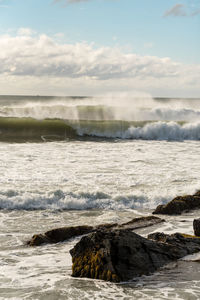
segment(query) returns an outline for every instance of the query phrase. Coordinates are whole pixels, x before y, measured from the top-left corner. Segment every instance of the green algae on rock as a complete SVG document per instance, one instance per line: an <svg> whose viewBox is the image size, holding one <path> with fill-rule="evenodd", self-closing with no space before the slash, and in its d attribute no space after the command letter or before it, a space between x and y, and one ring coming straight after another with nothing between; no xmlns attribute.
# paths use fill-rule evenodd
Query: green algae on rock
<svg viewBox="0 0 200 300"><path fill-rule="evenodd" d="M163 233L157 233L149 235L148 239L142 237L133 232L125 230L100 230L83 237L70 251L71 256L72 254L72 277L83 277L97 279L114 282L127 281L139 276L150 274L157 270L161 267L186 255L200 251L200 239L195 237L187 236L178 233L171 235L166 235Z"/></svg>

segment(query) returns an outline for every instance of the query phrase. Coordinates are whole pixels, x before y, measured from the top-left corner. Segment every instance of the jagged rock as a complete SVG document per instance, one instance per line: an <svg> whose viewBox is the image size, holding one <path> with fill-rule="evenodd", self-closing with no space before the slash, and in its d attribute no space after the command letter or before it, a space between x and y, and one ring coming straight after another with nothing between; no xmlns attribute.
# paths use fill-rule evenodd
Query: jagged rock
<svg viewBox="0 0 200 300"><path fill-rule="evenodd" d="M194 219L193 224L194 233L196 236L200 236L200 219Z"/></svg>
<svg viewBox="0 0 200 300"><path fill-rule="evenodd" d="M62 242L71 238L74 237L81 235L86 234L92 231L93 231L94 227L90 226L76 226L74 227L67 227L59 228L51 230L48 231L43 234L39 234L33 235L32 239L26 243L29 245L32 246L38 246L45 243L55 243Z"/></svg>
<svg viewBox="0 0 200 300"><path fill-rule="evenodd" d="M168 236L160 234L163 239L158 239L159 234L150 236L152 239L147 239L140 236L133 232L125 230L101 230L83 237L70 252L73 264L72 269L72 276L77 277L84 277L104 280L116 282L129 280L142 275L148 275L168 263L189 254L200 251L200 239L196 238L189 238L179 234ZM150 240L155 239L156 241Z"/></svg>
<svg viewBox="0 0 200 300"><path fill-rule="evenodd" d="M194 195L179 196L175 198L171 201L165 205L161 205L157 206L157 207L153 213L154 214L161 214L174 215L178 215L182 213L183 211L187 211L195 209L200 208L200 195L198 194L199 192Z"/></svg>
<svg viewBox="0 0 200 300"><path fill-rule="evenodd" d="M200 247L200 238L197 237L192 235L185 234L179 233L175 233L171 235L166 234L157 232L158 233L153 233L148 235L148 239L149 239L153 240L157 242L161 242L166 244L171 245L175 248L175 250L179 256L178 258L184 257L185 256L199 251Z"/></svg>
<svg viewBox="0 0 200 300"><path fill-rule="evenodd" d="M90 226L82 226L66 227L54 229L48 231L43 234L36 234L26 243L30 246L39 246L45 243L53 243L62 242L74 237L92 232L92 231L101 230L105 229L105 230L121 228L129 230L132 230L145 227L154 225L164 221L164 220L154 216L149 216L145 217L135 218L134 219L126 223L120 225L117 223L113 223L101 224L94 227Z"/></svg>

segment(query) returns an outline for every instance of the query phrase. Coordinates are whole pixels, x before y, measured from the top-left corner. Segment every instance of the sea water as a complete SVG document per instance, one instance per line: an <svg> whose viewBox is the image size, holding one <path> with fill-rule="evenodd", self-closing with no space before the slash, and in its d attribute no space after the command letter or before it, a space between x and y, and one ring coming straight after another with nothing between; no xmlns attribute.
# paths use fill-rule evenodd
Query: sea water
<svg viewBox="0 0 200 300"><path fill-rule="evenodd" d="M139 99L111 101L108 106L102 100L86 98L4 97L0 98L0 168L1 172L0 183L0 299L152 299L199 299L200 295L199 260L200 254L196 254L165 267L152 275L134 279L132 282L116 284L96 280L71 278L72 263L69 251L78 242L79 237L63 243L32 248L26 247L26 242L33 234L44 232L50 229L63 226L90 225L114 222L122 223L139 216L149 215L157 205L166 203L178 195L191 194L199 189L199 140L200 132L198 120L200 109L199 99ZM197 210L180 216L165 217L166 222L161 225L135 231L145 237L151 232L162 231L166 233L182 232L192 234L192 220L200 215ZM55 131L56 121L60 124Z"/></svg>

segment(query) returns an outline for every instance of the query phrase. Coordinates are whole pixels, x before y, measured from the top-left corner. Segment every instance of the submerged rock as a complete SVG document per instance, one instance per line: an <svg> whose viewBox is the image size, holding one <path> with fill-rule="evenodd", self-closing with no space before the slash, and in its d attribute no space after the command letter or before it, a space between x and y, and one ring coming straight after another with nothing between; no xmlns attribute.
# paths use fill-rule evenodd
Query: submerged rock
<svg viewBox="0 0 200 300"><path fill-rule="evenodd" d="M193 224L194 233L196 236L200 236L200 219L194 219Z"/></svg>
<svg viewBox="0 0 200 300"><path fill-rule="evenodd" d="M144 216L146 217L141 217L135 218L130 221L126 223L124 223L120 225L119 226L120 229L135 230L141 228L143 228L155 225L160 223L165 222L165 220L158 217L152 216Z"/></svg>
<svg viewBox="0 0 200 300"><path fill-rule="evenodd" d="M77 277L84 277L117 282L130 280L141 275L148 275L168 263L189 254L200 251L200 239L196 238L191 238L185 237L181 234L177 234L170 236L158 233L150 236L151 239L147 239L140 236L133 232L125 230L101 230L83 237L70 252L73 264L72 269L72 276Z"/></svg>
<svg viewBox="0 0 200 300"><path fill-rule="evenodd" d="M145 227L154 225L163 222L164 220L154 216L149 216L145 217L135 218L134 219L126 223L120 225L117 223L110 223L102 224L92 227L94 226L82 226L66 227L54 229L48 231L43 234L34 234L30 241L27 242L28 245L33 246L39 246L45 243L55 243L62 242L74 237L90 233L90 232L98 230L123 228L123 229L132 230Z"/></svg>
<svg viewBox="0 0 200 300"><path fill-rule="evenodd" d="M180 215L183 211L187 211L195 209L200 208L200 192L198 192L194 195L178 196L171 201L165 205L161 205L157 206L157 207L153 213L154 214L159 214L176 215Z"/></svg>
<svg viewBox="0 0 200 300"><path fill-rule="evenodd" d="M27 242L27 245L34 246L40 246L42 244L47 243L51 243L51 240L47 238L48 237L44 234L37 234L33 235L33 236L30 241Z"/></svg>
<svg viewBox="0 0 200 300"><path fill-rule="evenodd" d="M73 227L67 227L59 228L51 230L48 231L43 234L39 234L33 235L33 236L30 241L27 242L28 245L33 246L38 246L45 243L55 243L62 242L71 238L81 235L89 233L94 229L92 226L77 226Z"/></svg>

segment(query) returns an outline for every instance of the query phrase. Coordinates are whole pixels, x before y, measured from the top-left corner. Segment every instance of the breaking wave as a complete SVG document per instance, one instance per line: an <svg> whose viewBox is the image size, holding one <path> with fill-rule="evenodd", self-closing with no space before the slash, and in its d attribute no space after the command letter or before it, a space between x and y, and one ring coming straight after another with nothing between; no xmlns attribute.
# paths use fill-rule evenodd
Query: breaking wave
<svg viewBox="0 0 200 300"><path fill-rule="evenodd" d="M49 192L45 194L32 194L16 192L12 190L5 192L0 192L0 209L13 210L43 210L47 209L56 211L57 210L88 210L92 209L115 210L119 210L148 208L154 208L158 204L165 203L171 199L168 197L164 198L160 197L154 198L156 199L151 199L147 196L143 195L124 195L112 197L111 195L102 192L90 193L80 192L76 193L68 192L63 192L62 190L58 190L53 192Z"/></svg>
<svg viewBox="0 0 200 300"><path fill-rule="evenodd" d="M131 139L154 140L168 140L172 141L189 140L200 140L200 101L197 99L155 99L145 96L146 98L129 97L101 98L61 98L57 99L45 97L33 97L29 98L21 97L0 98L0 141L7 141L12 142L23 141L35 141L39 142L46 141L60 141L72 139L81 139L81 140L94 138L109 139Z"/></svg>
<svg viewBox="0 0 200 300"><path fill-rule="evenodd" d="M200 122L195 123L177 122L172 121L168 122L160 121L105 121L63 120L53 119L37 120L29 118L0 118L0 141L62 141L72 139L82 139L94 138L117 139L130 139L153 140L182 141L180 140L200 140Z"/></svg>

